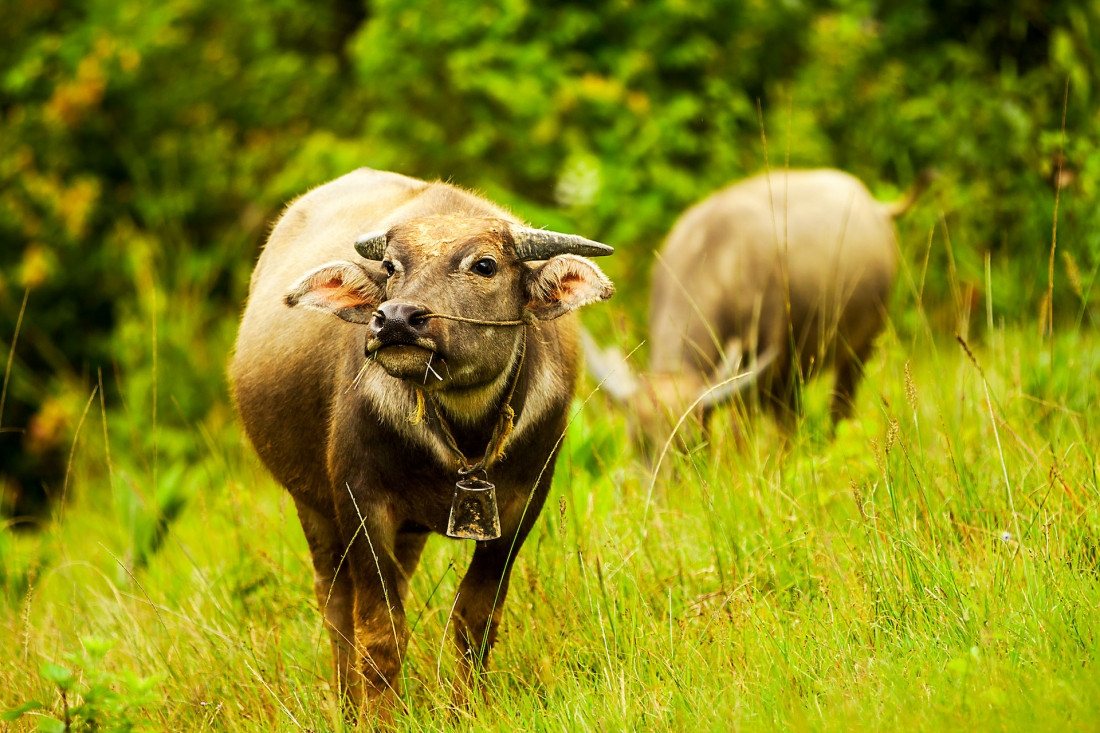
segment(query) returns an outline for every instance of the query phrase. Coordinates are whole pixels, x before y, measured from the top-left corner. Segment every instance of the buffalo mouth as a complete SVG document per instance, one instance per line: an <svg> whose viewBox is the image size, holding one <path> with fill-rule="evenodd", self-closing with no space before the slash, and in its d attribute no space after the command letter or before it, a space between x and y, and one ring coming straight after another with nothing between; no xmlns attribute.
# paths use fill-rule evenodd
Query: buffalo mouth
<svg viewBox="0 0 1100 733"><path fill-rule="evenodd" d="M371 356L383 350L406 347L412 347L428 351L435 352L437 348L435 341L431 339L411 333L400 332L396 334L392 333L381 336L375 335L368 337L366 344L366 353Z"/></svg>
<svg viewBox="0 0 1100 733"><path fill-rule="evenodd" d="M432 343L425 339L417 339L415 343L401 342L381 342L372 338L367 345L367 354L392 377L421 383L426 387L435 386L442 382L447 374L445 364Z"/></svg>

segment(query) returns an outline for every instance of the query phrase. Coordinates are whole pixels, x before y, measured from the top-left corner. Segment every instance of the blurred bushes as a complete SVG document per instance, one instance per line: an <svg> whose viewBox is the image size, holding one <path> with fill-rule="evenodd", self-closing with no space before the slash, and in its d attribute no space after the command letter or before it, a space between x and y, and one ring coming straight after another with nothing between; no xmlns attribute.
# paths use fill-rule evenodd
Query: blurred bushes
<svg viewBox="0 0 1100 733"><path fill-rule="evenodd" d="M0 478L15 512L33 509L36 496L58 490L75 416L92 385L102 381L110 406L127 405L128 432L139 436L139 450L153 451L158 379L169 417L161 426L181 425L204 418L211 406L225 403L222 373L234 318L264 226L282 205L286 192L271 189L305 132L319 125L351 135L358 115L342 105L340 46L362 13L296 3L242 2L230 6L186 0L159 3L90 1L77 3L23 3L8 7L0 34L0 104L4 133L0 138L0 240L0 332L8 348L24 292L30 291L1 426L20 431L0 433ZM34 442L37 421L56 403L65 404L69 426Z"/></svg>
<svg viewBox="0 0 1100 733"><path fill-rule="evenodd" d="M1100 1L893 0L557 3L384 0L357 2L167 0L161 3L39 0L8 6L0 33L0 345L8 352L24 292L30 293L0 427L0 469L9 511L24 511L43 485L58 486L75 422L93 385L103 384L112 437L128 446L118 460L148 466L159 450L172 460L192 459L206 450L189 426L229 421L222 373L250 269L269 223L286 200L359 164L476 186L535 222L604 238L621 249L608 265L635 325L640 321L650 254L681 210L717 187L765 166L760 107L770 167L831 165L853 171L884 198L899 194L926 165L941 170L936 196L902 224L904 246L918 262L932 227L939 226L924 302L952 298L943 233L949 233L958 281L984 288L984 257L990 252L999 317L1035 313L1045 290L1056 182L1061 185L1056 313L1091 323L1088 302L1100 259L1098 101ZM1070 84L1063 146L1061 127L1066 79Z"/></svg>

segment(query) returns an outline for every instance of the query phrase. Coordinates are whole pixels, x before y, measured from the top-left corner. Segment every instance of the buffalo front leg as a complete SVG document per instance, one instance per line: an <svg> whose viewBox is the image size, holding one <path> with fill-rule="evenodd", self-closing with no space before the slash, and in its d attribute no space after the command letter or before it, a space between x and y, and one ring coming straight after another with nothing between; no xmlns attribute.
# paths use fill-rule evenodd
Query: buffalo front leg
<svg viewBox="0 0 1100 733"><path fill-rule="evenodd" d="M368 722L386 722L391 720L397 701L400 670L408 642L409 633L401 595L401 571L395 558L395 533L391 527L373 520L372 515L367 514L349 548L350 569L354 580L354 605L353 609L355 668L362 685L361 708Z"/></svg>
<svg viewBox="0 0 1100 733"><path fill-rule="evenodd" d="M463 703L485 667L496 636L508 587L514 552L518 551L519 541L513 548L511 538L498 540L477 544L470 566L459 587L451 619L458 658L458 667L456 685L456 702Z"/></svg>
<svg viewBox="0 0 1100 733"><path fill-rule="evenodd" d="M547 449L548 459L531 495L517 493L501 501L500 514L503 533L498 540L477 543L469 568L460 585L451 618L458 655L458 671L455 689L455 703L465 705L471 690L477 683L488 662L488 658L495 640L509 586L510 576L515 559L538 516L552 483L557 450L556 445Z"/></svg>
<svg viewBox="0 0 1100 733"><path fill-rule="evenodd" d="M334 668L334 681L337 694L351 707L358 708L362 688L356 684L358 674L353 681L354 625L353 621L354 587L351 574L343 561L345 549L334 521L300 501L296 500L296 507L311 554L314 568L314 589L327 631L330 637Z"/></svg>
<svg viewBox="0 0 1100 733"><path fill-rule="evenodd" d="M395 544L395 558L399 574L398 579L398 593L402 603L406 600L412 576L415 571L428 536L428 532L398 532Z"/></svg>
<svg viewBox="0 0 1100 733"><path fill-rule="evenodd" d="M455 689L455 702L461 706L467 701L469 692L486 666L495 639L507 593L514 560L539 514L553 479L553 469L557 447L550 449L547 465L531 495L516 494L501 503L501 522L504 529L502 536L496 540L477 543L470 565L459 587L451 618L458 657L458 672Z"/></svg>
<svg viewBox="0 0 1100 733"><path fill-rule="evenodd" d="M833 427L853 414L855 394L864 372L863 367L864 361L871 353L870 342L856 353L847 353L842 360L838 354L833 392L830 403L830 414Z"/></svg>
<svg viewBox="0 0 1100 733"><path fill-rule="evenodd" d="M766 409L770 411L783 432L787 435L791 435L797 430L798 422L801 413L800 376L795 373L793 364L780 364L771 374L769 378L762 387L761 400Z"/></svg>

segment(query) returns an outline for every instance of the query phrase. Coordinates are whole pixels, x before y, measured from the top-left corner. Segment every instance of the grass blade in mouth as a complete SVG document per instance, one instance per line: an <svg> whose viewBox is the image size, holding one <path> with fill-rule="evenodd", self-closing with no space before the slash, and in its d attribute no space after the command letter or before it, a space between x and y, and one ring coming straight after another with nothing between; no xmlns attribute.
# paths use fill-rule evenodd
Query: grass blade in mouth
<svg viewBox="0 0 1100 733"><path fill-rule="evenodd" d="M432 358L434 357L434 352L431 352L426 363L426 368L424 376L423 383L427 385L428 374L431 373L439 381L443 381L443 377L439 375L431 365Z"/></svg>

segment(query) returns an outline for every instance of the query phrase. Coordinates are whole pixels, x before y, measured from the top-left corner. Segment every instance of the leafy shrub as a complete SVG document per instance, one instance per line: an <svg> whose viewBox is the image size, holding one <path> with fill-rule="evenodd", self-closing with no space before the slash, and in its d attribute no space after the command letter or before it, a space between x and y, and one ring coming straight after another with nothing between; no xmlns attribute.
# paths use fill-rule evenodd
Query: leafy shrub
<svg viewBox="0 0 1100 733"><path fill-rule="evenodd" d="M77 671L51 662L44 663L40 669L41 676L58 689L59 705L52 705L36 700L30 700L0 715L0 720L13 721L32 713L37 719L37 730L47 733L66 733L78 731L99 731L117 733L153 729L141 708L153 699L153 693L160 679L156 677L141 678L127 671L117 675L105 669L105 658L111 646L111 642L89 637L82 641L83 653L67 655L67 660Z"/></svg>

